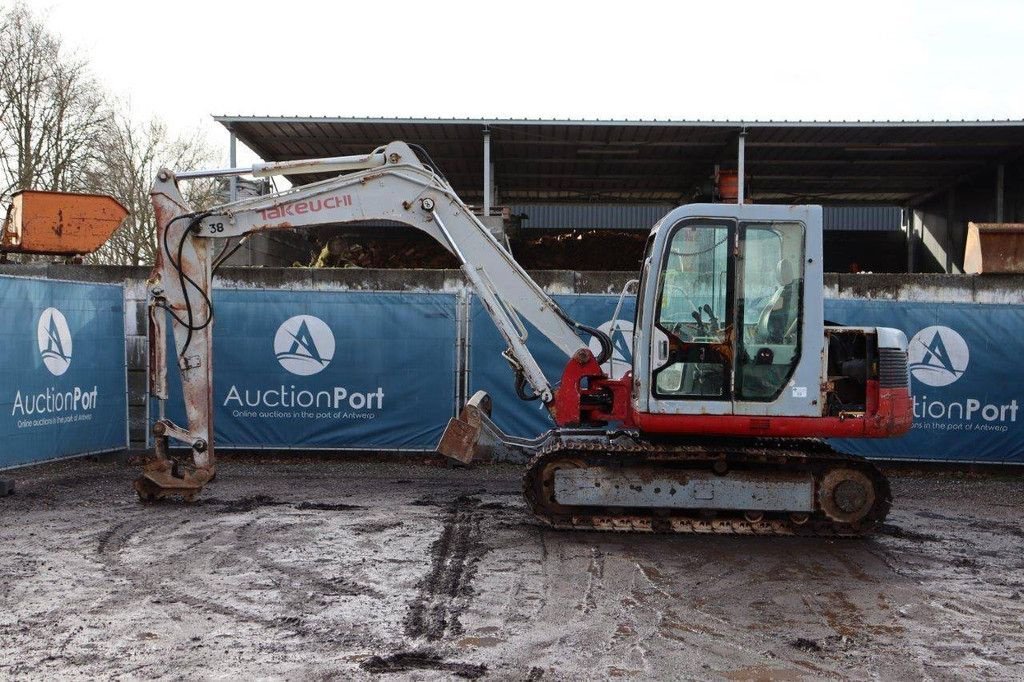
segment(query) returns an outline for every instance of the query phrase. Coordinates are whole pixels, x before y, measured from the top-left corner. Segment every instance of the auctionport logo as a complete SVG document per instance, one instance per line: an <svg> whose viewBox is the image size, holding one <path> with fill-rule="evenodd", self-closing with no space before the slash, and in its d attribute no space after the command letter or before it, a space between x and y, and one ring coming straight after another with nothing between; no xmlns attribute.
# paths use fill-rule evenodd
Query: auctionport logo
<svg viewBox="0 0 1024 682"><path fill-rule="evenodd" d="M298 315L288 319L278 328L274 340L274 350L276 358L284 369L295 375L308 376L316 374L326 368L333 358L335 351L335 338L329 326L319 318L308 315Z"/></svg>
<svg viewBox="0 0 1024 682"><path fill-rule="evenodd" d="M910 341L908 352L908 364L913 377L926 385L936 387L946 386L955 382L964 374L969 363L970 355L968 345L961 335L951 328L944 326L929 326L919 331Z"/></svg>
<svg viewBox="0 0 1024 682"><path fill-rule="evenodd" d="M37 338L39 351L44 364L50 373L55 376L63 375L69 368L72 355L72 339L66 318L58 309L51 307L44 310L40 316L37 325Z"/></svg>
<svg viewBox="0 0 1024 682"><path fill-rule="evenodd" d="M235 418L265 419L274 418L323 420L328 419L375 419L383 408L384 388L379 386L361 391L355 391L346 386L327 386L318 384L318 379L294 384L282 382L273 385L231 384L225 396L222 406L233 408L230 415ZM331 362L336 350L336 340L330 328L323 320L311 315L297 315L286 320L277 330L274 340L274 350L277 360L285 370L294 375L311 376L322 372Z"/></svg>

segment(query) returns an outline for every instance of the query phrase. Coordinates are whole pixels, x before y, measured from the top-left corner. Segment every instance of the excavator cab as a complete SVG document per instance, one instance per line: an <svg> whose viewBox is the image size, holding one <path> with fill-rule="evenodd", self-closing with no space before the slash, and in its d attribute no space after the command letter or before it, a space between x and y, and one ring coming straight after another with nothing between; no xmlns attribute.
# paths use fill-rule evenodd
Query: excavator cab
<svg viewBox="0 0 1024 682"><path fill-rule="evenodd" d="M712 204L683 206L668 214L652 231L644 264L637 323L637 365L634 376L640 384L635 409L640 413L707 416L734 415L817 416L822 412L818 406L823 322L820 207Z"/></svg>
<svg viewBox="0 0 1024 682"><path fill-rule="evenodd" d="M859 329L845 332L860 342L830 345L823 314L822 209L818 206L784 206L745 204L696 204L676 208L653 228L644 257L636 321L633 418L640 430L651 433L813 436L843 435L852 424L839 424L858 412L864 417L872 388L876 405L880 362L905 358L906 338L896 330ZM835 411L837 385L844 387L845 415ZM877 426L885 435L906 429L890 420ZM829 363L829 353L846 355ZM849 387L859 382L860 395Z"/></svg>

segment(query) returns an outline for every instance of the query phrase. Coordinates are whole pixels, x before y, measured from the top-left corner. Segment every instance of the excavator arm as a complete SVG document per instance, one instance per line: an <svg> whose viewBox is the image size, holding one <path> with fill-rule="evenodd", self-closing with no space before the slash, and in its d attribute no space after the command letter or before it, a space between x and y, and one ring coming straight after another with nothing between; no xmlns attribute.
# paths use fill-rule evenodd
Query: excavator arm
<svg viewBox="0 0 1024 682"><path fill-rule="evenodd" d="M252 168L182 173L161 170L151 192L157 223L158 256L149 284L150 393L159 400L160 414L154 426L156 448L135 488L145 500L172 494L193 498L214 475L212 333L215 315L212 293L212 273L254 232L378 220L398 221L427 233L458 258L463 272L509 347L504 355L515 372L517 391L523 399L539 398L561 426L593 421L594 406L584 407L583 394L599 390L583 381L605 379L599 365L610 355L611 342L603 333L572 321L528 275L435 170L423 164L408 144L395 141L364 156L258 164ZM339 172L337 177L266 196L230 203L202 212L193 212L178 190L178 179L251 173L258 175ZM527 346L526 320L570 358L558 389L546 377ZM471 419L452 420L440 449L465 461L481 417L479 412ZM168 357L174 357L181 377L188 426L174 425L163 413L167 392ZM191 461L183 464L168 457L169 438L191 447ZM582 331L598 338L604 350L596 359L578 333ZM487 410L489 399L475 395L471 409ZM166 324L173 329L173 355L167 347ZM233 239L218 251L218 241Z"/></svg>

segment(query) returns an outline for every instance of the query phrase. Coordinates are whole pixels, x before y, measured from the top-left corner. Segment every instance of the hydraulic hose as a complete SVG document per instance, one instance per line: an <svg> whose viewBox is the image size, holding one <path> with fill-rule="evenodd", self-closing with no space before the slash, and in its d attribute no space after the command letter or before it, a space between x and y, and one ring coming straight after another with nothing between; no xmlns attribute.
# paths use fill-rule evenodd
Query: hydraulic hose
<svg viewBox="0 0 1024 682"><path fill-rule="evenodd" d="M612 356L614 348L611 337L607 334L598 329L579 323L575 323L575 326L585 332L597 339L601 347L601 351L596 360L599 365L608 361Z"/></svg>

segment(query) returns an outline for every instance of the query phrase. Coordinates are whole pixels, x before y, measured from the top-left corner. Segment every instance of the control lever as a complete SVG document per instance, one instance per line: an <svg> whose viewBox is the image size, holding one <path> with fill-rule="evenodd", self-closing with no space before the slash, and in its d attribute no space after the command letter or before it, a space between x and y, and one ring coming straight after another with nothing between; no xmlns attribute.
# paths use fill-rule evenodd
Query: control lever
<svg viewBox="0 0 1024 682"><path fill-rule="evenodd" d="M715 315L712 308L709 304L704 304L703 311L708 315L710 320L714 325L716 329L720 328L720 324L718 319Z"/></svg>
<svg viewBox="0 0 1024 682"><path fill-rule="evenodd" d="M692 318L697 322L699 332L702 336L706 334L705 324L701 316L699 311L695 310L691 314Z"/></svg>

